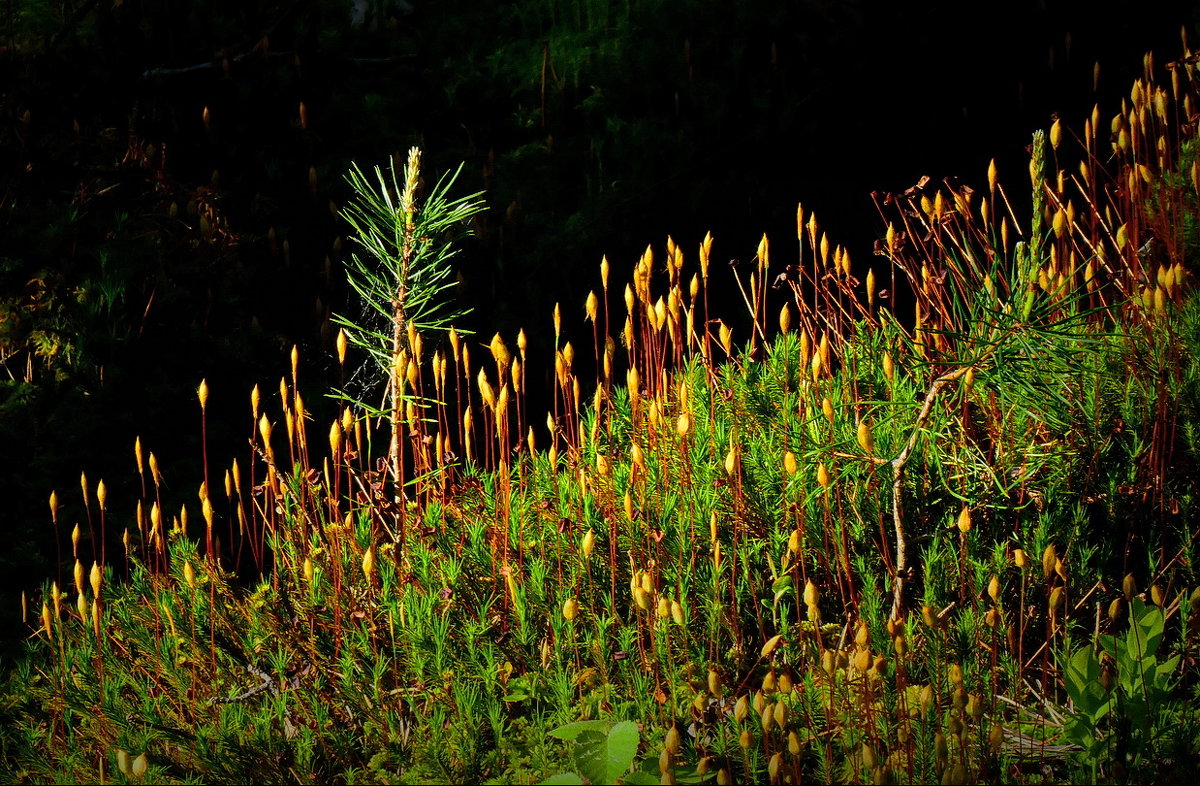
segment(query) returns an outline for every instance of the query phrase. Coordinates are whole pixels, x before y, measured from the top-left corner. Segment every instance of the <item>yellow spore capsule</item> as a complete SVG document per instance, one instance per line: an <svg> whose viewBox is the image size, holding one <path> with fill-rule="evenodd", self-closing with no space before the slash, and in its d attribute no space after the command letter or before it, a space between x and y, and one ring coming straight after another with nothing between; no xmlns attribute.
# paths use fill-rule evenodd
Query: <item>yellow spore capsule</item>
<svg viewBox="0 0 1200 786"><path fill-rule="evenodd" d="M857 434L858 445L869 455L874 453L875 449L872 432L865 417L858 425Z"/></svg>
<svg viewBox="0 0 1200 786"><path fill-rule="evenodd" d="M813 606L818 604L820 596L820 592L812 580L807 580L805 586L803 593L803 600L806 605Z"/></svg>
<svg viewBox="0 0 1200 786"><path fill-rule="evenodd" d="M786 473L791 476L795 475L798 469L796 457L791 450L785 452L783 460L783 466Z"/></svg>
<svg viewBox="0 0 1200 786"><path fill-rule="evenodd" d="M372 582L375 571L375 558L374 549L373 545L367 548L362 559L361 565L364 576L368 582Z"/></svg>
<svg viewBox="0 0 1200 786"><path fill-rule="evenodd" d="M831 479L828 471L824 463L822 462L817 465L816 477L818 484L823 488L828 489L831 484Z"/></svg>
<svg viewBox="0 0 1200 786"><path fill-rule="evenodd" d="M1043 554L1042 562L1044 577L1048 580L1054 573L1055 564L1058 559L1053 544L1047 546Z"/></svg>
<svg viewBox="0 0 1200 786"><path fill-rule="evenodd" d="M97 562L94 562L90 572L90 582L94 598L99 598L101 595L102 582L103 578L101 569Z"/></svg>
<svg viewBox="0 0 1200 786"><path fill-rule="evenodd" d="M965 533L969 532L972 527L972 521L969 506L963 506L957 519L956 525L960 532Z"/></svg>

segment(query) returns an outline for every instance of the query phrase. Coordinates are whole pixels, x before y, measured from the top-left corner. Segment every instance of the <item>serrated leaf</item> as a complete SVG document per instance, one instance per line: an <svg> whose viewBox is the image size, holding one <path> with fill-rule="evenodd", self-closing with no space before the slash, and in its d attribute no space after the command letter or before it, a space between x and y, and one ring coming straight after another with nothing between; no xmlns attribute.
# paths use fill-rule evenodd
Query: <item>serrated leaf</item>
<svg viewBox="0 0 1200 786"><path fill-rule="evenodd" d="M629 770L636 756L640 738L640 734L637 724L631 721L622 721L613 726L608 735L610 754L610 761L617 770L616 775L623 774Z"/></svg>
<svg viewBox="0 0 1200 786"><path fill-rule="evenodd" d="M607 778L608 770L608 756L607 735L595 729L579 729L574 739L574 756L577 769L589 782L594 784L611 783L616 779Z"/></svg>
<svg viewBox="0 0 1200 786"><path fill-rule="evenodd" d="M575 757L580 773L592 783L614 783L630 769L636 754L640 736L636 722L622 721L614 724L607 735L593 729L580 730L575 742Z"/></svg>

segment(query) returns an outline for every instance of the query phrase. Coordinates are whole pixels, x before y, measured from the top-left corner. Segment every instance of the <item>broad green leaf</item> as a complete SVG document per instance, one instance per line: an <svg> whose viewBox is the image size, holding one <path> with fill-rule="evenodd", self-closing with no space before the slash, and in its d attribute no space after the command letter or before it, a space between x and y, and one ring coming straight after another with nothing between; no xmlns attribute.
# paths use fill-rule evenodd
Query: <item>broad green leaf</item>
<svg viewBox="0 0 1200 786"><path fill-rule="evenodd" d="M1081 714L1076 714L1065 724L1063 737L1069 742L1088 750L1096 740L1096 729L1093 723L1085 716Z"/></svg>
<svg viewBox="0 0 1200 786"><path fill-rule="evenodd" d="M580 729L575 737L574 754L577 770L591 783L596 784L611 783L615 782L615 778L608 777L608 735L595 729Z"/></svg>
<svg viewBox="0 0 1200 786"><path fill-rule="evenodd" d="M1169 690L1175 681L1176 674L1181 658L1180 654L1175 656L1158 665L1157 670L1157 678L1156 682L1165 690Z"/></svg>
<svg viewBox="0 0 1200 786"><path fill-rule="evenodd" d="M1127 634L1115 639L1115 648L1112 654L1117 664L1117 668L1124 678L1135 673L1140 656L1136 647L1131 647L1130 636Z"/></svg>
<svg viewBox="0 0 1200 786"><path fill-rule="evenodd" d="M1098 637L1099 644L1102 650L1115 660L1118 660L1118 654L1117 637L1109 634L1103 634Z"/></svg>
<svg viewBox="0 0 1200 786"><path fill-rule="evenodd" d="M1069 697L1074 702L1076 709L1094 720L1097 712L1105 701L1105 691L1099 681L1100 671L1100 662L1090 647L1084 647L1070 658L1064 673L1065 686Z"/></svg>
<svg viewBox="0 0 1200 786"><path fill-rule="evenodd" d="M576 763L582 775L594 784L614 783L629 770L636 755L639 739L639 733L636 723L629 721L621 721L613 725L606 736L597 730L582 730L576 738Z"/></svg>
<svg viewBox="0 0 1200 786"><path fill-rule="evenodd" d="M621 782L627 786L655 786L661 782L660 778L641 771L636 771L623 778Z"/></svg>
<svg viewBox="0 0 1200 786"><path fill-rule="evenodd" d="M558 785L569 784L573 786L581 785L585 782L577 773L560 773L544 780L540 783L548 785Z"/></svg>
<svg viewBox="0 0 1200 786"><path fill-rule="evenodd" d="M610 731L608 736L610 763L617 776L628 772L636 756L640 739L638 725L631 721L623 721L616 724Z"/></svg>
<svg viewBox="0 0 1200 786"><path fill-rule="evenodd" d="M782 576L772 583L772 590L776 604L786 594L793 584L793 580L791 576Z"/></svg>
<svg viewBox="0 0 1200 786"><path fill-rule="evenodd" d="M1132 698L1124 703L1124 718L1129 724L1134 733L1140 733L1152 727L1151 716L1148 705L1139 698Z"/></svg>
<svg viewBox="0 0 1200 786"><path fill-rule="evenodd" d="M1134 682L1138 687L1139 692L1143 691L1143 687L1147 689L1154 690L1158 661L1154 656L1145 656L1136 662L1134 672Z"/></svg>
<svg viewBox="0 0 1200 786"><path fill-rule="evenodd" d="M623 779L624 784L632 783L631 778L635 776L645 775L653 778L655 783L659 783L660 778L659 763L657 757L650 756L642 759L630 774Z"/></svg>
<svg viewBox="0 0 1200 786"><path fill-rule="evenodd" d="M548 732L549 736L564 740L576 740L582 731L596 731L603 735L607 733L613 726L613 722L606 720L589 720L566 724Z"/></svg>
<svg viewBox="0 0 1200 786"><path fill-rule="evenodd" d="M1165 629L1165 614L1162 609L1146 603L1139 598L1133 598L1131 602L1130 627L1130 636L1134 638L1133 646L1140 656L1152 655L1156 653Z"/></svg>

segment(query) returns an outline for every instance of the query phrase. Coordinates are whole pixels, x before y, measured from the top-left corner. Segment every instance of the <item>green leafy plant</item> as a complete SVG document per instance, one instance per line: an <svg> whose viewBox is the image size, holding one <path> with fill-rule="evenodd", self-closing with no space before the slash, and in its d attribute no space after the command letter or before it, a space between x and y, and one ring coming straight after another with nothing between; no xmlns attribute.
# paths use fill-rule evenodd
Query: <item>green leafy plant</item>
<svg viewBox="0 0 1200 786"><path fill-rule="evenodd" d="M1133 596L1129 602L1128 630L1120 635L1101 634L1097 640L1100 654L1091 646L1081 648L1068 658L1064 674L1065 689L1075 709L1064 726L1064 739L1082 748L1081 756L1094 781L1099 776L1101 764L1107 760L1126 770L1144 765L1160 751L1162 740L1180 720L1172 699L1173 689L1180 676L1181 654L1161 659L1159 651L1165 632L1167 615L1163 608Z"/></svg>
<svg viewBox="0 0 1200 786"><path fill-rule="evenodd" d="M635 766L641 735L637 724L630 721L590 720L565 724L548 732L550 736L570 742L576 770L555 775L543 780L542 784L640 784L647 786L660 783L662 778L669 775L673 782L688 784L701 783L712 779L717 774L700 767L695 773L677 775L675 759L678 752L678 730L669 731L667 744L657 762L648 756Z"/></svg>
<svg viewBox="0 0 1200 786"><path fill-rule="evenodd" d="M640 740L637 724L630 721L614 721L596 720L575 722L561 726L549 732L552 737L572 742L573 756L579 774L566 773L550 777L543 783L552 784L583 783L603 784L608 783L632 783L637 781L622 780L629 772L637 753Z"/></svg>

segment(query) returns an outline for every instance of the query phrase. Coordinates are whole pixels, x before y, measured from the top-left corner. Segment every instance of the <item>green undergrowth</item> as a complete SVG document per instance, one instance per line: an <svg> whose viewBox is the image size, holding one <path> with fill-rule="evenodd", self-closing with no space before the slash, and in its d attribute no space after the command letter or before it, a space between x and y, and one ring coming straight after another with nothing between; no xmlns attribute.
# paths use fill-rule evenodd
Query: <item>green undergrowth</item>
<svg viewBox="0 0 1200 786"><path fill-rule="evenodd" d="M484 343L403 323L374 334L389 405L378 410L348 402L319 428L298 391L301 357L275 394L251 394L253 449L199 486L198 508L162 511L155 455L134 450L143 493L124 516L100 488L83 484L88 519L73 527L73 582L47 585L27 602L32 638L1 692L5 779L15 782L622 783L754 782L931 783L1153 782L1194 778L1200 746L1196 669L1200 582L1196 567L1200 305L1191 294L1197 203L1196 124L1175 122L1194 105L1194 59L1182 58L1170 87L1156 87L1151 61L1123 110L1098 130L1099 108L1069 154L1058 122L1031 147L1035 214L1018 222L993 169L983 189L930 183L880 203L888 225L877 250L886 263L864 275L801 208L796 257L782 265L764 236L751 270L733 272L747 312L727 323L707 311L711 237L700 244L695 272L674 240L637 260L628 286L610 294L608 260L581 323L556 309L552 413L525 410L525 335ZM92 551L93 517L124 533L124 553L104 566ZM428 239L397 219L397 261ZM576 374L575 356L591 343L596 377Z"/></svg>

